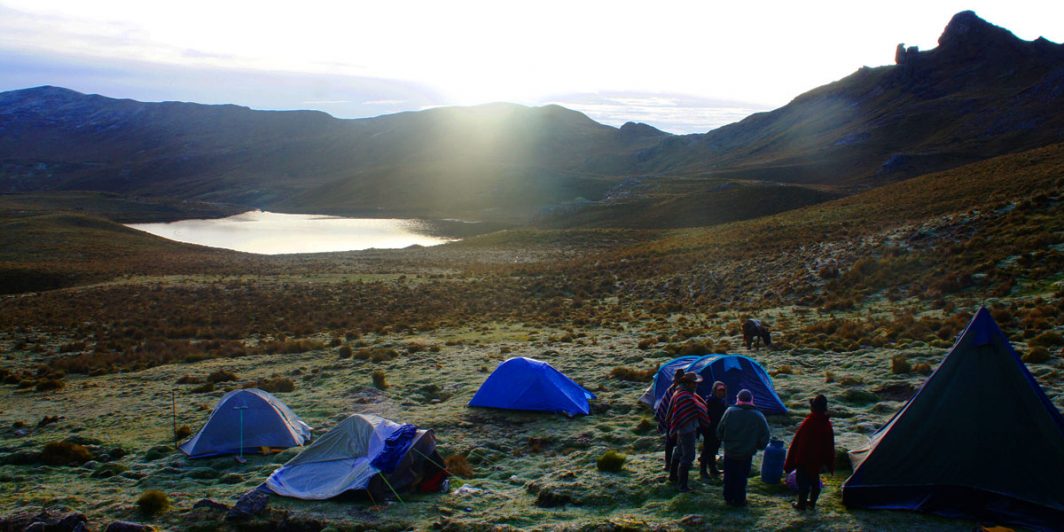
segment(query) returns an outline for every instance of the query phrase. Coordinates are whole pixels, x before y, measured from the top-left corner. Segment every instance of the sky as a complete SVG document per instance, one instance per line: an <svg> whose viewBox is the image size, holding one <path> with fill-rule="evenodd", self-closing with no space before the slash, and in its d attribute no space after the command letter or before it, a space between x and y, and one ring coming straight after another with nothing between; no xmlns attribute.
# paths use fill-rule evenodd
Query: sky
<svg viewBox="0 0 1064 532"><path fill-rule="evenodd" d="M953 14L967 9L1029 41L1041 36L1058 43L1064 41L1064 2L1049 0L737 1L517 0L375 1L115 0L0 0L0 92L48 84L106 96L151 101L178 100L212 104L229 103L260 109L319 109L341 118L359 118L446 105L470 105L501 101L533 105L559 103L614 127L635 120L675 133L704 132L757 112L782 106L799 94L852 73L860 67L892 64L897 43L931 49Z"/></svg>

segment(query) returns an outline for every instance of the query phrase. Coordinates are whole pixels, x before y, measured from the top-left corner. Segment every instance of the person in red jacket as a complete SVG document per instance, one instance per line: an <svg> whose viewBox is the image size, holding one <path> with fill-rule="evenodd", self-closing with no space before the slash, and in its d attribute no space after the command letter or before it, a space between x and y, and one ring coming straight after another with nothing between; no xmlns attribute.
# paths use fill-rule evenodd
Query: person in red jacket
<svg viewBox="0 0 1064 532"><path fill-rule="evenodd" d="M823 395L818 395L810 401L811 412L798 427L787 453L784 468L788 473L796 470L796 478L798 486L798 501L791 504L796 510L815 509L815 505L820 493L820 472L824 470L834 473L835 450L833 429L827 414L827 398Z"/></svg>

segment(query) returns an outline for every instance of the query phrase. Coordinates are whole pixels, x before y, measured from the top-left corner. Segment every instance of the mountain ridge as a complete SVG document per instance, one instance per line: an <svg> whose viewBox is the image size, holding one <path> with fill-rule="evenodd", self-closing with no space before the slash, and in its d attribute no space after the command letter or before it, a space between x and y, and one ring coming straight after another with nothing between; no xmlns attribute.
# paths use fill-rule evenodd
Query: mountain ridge
<svg viewBox="0 0 1064 532"><path fill-rule="evenodd" d="M1064 141L1064 46L1041 39L1025 41L967 11L953 16L934 49L924 51L899 45L895 66L863 67L847 77L803 93L784 106L702 134L672 135L645 124L627 123L618 128L598 123L582 113L556 105L529 107L501 102L469 107L445 107L358 119L338 119L317 111L257 111L243 106L119 100L48 86L0 94L0 191L85 190L219 202L287 212L468 218L523 223L546 216L562 227L577 222L566 213L609 204L611 215L594 217L598 224L626 226L624 207L650 208L661 193L686 204L672 211L691 214L719 187L750 183L831 191L772 206L770 213L995 156ZM722 220L764 215L765 209L748 209L766 188L749 187ZM648 216L664 227L685 226L683 216ZM641 185L619 196L612 192L635 178Z"/></svg>

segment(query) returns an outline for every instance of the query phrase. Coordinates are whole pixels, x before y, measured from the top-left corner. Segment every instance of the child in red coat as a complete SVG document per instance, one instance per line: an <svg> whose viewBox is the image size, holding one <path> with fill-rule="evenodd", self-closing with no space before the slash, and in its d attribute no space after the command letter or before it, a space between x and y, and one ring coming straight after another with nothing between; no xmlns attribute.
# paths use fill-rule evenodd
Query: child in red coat
<svg viewBox="0 0 1064 532"><path fill-rule="evenodd" d="M820 493L820 481L819 474L823 470L833 473L835 456L833 428L827 414L827 398L823 395L818 395L810 401L811 413L805 418L797 430L787 453L784 468L788 473L797 470L796 477L799 490L798 499L792 506L798 510L815 509L815 505Z"/></svg>

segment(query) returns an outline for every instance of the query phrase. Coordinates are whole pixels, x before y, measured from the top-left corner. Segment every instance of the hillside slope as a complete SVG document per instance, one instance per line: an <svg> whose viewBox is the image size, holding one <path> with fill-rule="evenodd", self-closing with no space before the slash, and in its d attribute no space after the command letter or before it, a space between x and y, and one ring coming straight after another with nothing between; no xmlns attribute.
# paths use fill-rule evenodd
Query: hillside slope
<svg viewBox="0 0 1064 532"><path fill-rule="evenodd" d="M787 182L825 183L862 188L991 157L1064 140L1064 46L1043 39L1027 42L969 12L958 13L947 25L936 49L921 51L899 45L896 65L861 69L846 78L802 94L783 107L704 134L664 139L660 147L641 155L641 168L650 171L756 178Z"/></svg>

